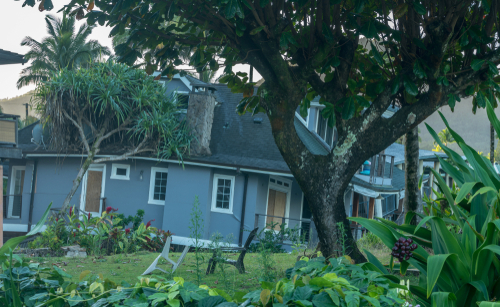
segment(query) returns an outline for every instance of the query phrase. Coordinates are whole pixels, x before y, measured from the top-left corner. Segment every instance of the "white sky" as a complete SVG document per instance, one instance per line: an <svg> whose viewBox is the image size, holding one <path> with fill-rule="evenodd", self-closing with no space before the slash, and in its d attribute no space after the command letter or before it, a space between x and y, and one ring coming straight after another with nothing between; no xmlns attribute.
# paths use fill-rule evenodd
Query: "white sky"
<svg viewBox="0 0 500 307"><path fill-rule="evenodd" d="M38 1L35 7L22 7L24 0L17 1L11 0L2 0L2 7L0 11L0 27L2 35L0 42L0 48L9 51L24 54L29 51L29 47L22 47L20 44L24 37L29 36L39 41L48 36L46 29L45 17L47 13L62 17L62 13L57 14L57 11L64 5L70 2L69 0L52 0L54 7L50 12L38 12ZM0 65L0 99L5 98L9 98L21 95L29 91L35 89L33 85L24 87L19 90L17 89L16 82L23 67L20 63L13 65ZM97 26L93 31L90 37L92 39L98 40L102 45L107 46L112 50L111 38L109 38L110 27ZM243 71L248 72L248 65L236 65L233 71ZM254 83L260 79L260 75L254 70ZM87 20L77 21L78 27Z"/></svg>

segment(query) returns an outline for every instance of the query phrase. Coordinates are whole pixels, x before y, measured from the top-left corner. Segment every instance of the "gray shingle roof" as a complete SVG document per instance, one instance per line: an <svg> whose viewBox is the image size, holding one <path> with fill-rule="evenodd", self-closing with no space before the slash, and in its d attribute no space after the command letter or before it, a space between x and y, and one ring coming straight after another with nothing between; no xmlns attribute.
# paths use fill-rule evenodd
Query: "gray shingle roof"
<svg viewBox="0 0 500 307"><path fill-rule="evenodd" d="M27 62L28 61L24 60L24 55L12 52L6 50L0 49L0 65L15 64L23 64Z"/></svg>
<svg viewBox="0 0 500 307"><path fill-rule="evenodd" d="M189 81L192 86L196 87L200 87L212 89L215 89L215 86L212 84L207 83L200 80L192 76L188 75L185 75L186 79Z"/></svg>
<svg viewBox="0 0 500 307"><path fill-rule="evenodd" d="M386 155L390 155L395 157L395 165L398 165L404 163L405 159L404 154L404 145L396 143L392 143L386 150L385 148L385 153ZM445 153L435 152L427 150L424 150L420 149L419 152L419 159L422 160L433 160L437 159L436 155L443 158L447 158L447 155Z"/></svg>

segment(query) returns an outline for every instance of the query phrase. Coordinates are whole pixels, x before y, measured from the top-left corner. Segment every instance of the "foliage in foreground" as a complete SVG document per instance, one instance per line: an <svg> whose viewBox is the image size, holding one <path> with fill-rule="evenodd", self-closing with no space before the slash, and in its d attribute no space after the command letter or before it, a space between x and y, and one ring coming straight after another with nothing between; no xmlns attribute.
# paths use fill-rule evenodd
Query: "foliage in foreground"
<svg viewBox="0 0 500 307"><path fill-rule="evenodd" d="M404 239L409 237L419 245L412 253L412 258L407 257L401 263L400 270L403 275L410 264L420 271L421 277L419 286L410 286L411 291L424 306L477 306L500 306L500 303L491 302L499 299L500 287L500 262L498 256L500 252L499 240L500 236L500 177L496 172L488 159L480 155L465 143L463 139L450 128L444 116L440 113L447 128L466 156L467 162L457 153L448 148L440 139L433 129L427 126L429 132L449 157L449 162L439 158L443 168L455 181L460 188L457 194L453 193L439 174L432 170L444 198L428 204L427 216L421 215L422 220L417 226L409 224L415 213L407 213L404 224L400 226L392 222L381 219L377 221L360 218L351 218L381 238L385 245L392 248L400 236L400 232L405 233ZM500 122L495 115L490 103L486 100L488 117L498 133L500 129ZM387 270L376 258L369 255L370 261L383 272ZM430 255L423 247L432 249L434 254ZM391 268L394 263L391 256Z"/></svg>
<svg viewBox="0 0 500 307"><path fill-rule="evenodd" d="M80 275L78 284L64 280L72 277L58 267L40 269L37 264L23 262L21 258L15 257L16 262L8 261L3 263L4 273L0 275L2 287L0 294L0 306L83 306L135 306L139 307L160 306L178 307L183 306L218 307L234 307L245 302L254 306L299 306L303 307L364 306L400 306L405 301L398 297L398 288L407 289L390 281L395 277L387 277L377 272L370 271L372 264L352 265L347 258L330 259L330 265L325 265L325 258L305 259L297 262L293 268L287 270L288 278L284 278L275 283L262 281L260 289L250 292L236 292L232 297L221 289L211 288L205 285L198 286L175 276L172 281L160 281L156 278L142 278L134 285L123 282L118 284L102 276L102 274L93 275L88 271L83 271Z"/></svg>

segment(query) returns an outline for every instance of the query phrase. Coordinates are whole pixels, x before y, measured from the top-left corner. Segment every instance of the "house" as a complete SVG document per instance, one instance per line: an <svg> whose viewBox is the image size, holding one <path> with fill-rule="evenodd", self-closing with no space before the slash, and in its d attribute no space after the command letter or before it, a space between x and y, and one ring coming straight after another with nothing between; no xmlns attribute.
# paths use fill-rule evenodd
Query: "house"
<svg viewBox="0 0 500 307"><path fill-rule="evenodd" d="M183 77L176 75L172 80L160 79L166 89L166 93L177 92L177 98L185 103L179 110L182 117L186 117L199 141L193 150L196 154L185 158L182 166L176 158L160 161L154 156L136 156L127 160L91 165L71 203L83 211L98 215L108 206L117 208L119 213L132 216L139 209L145 209L145 221L153 220L152 225L185 237L190 236L189 224L192 205L197 195L203 214L204 226L203 239L209 239L211 234L218 232L225 236L233 234L235 244L245 242L249 230L257 226L263 229L269 222L286 223L288 227L298 227L302 232L314 234L314 229L309 208L301 190L281 156L272 136L270 122L262 113L254 117L249 114L241 116L234 112L243 94L233 94L225 84L208 84L190 76ZM39 220L49 204L53 202L53 208L59 208L70 189L85 156L78 152L63 153L51 151L46 145L50 142L50 133L43 131L37 122L19 131L17 146L22 149L22 158L11 158L9 164L10 170L9 185L11 193L7 207L7 216L4 221L4 231L17 233L28 231ZM381 217L394 215L404 191L404 172L396 167L394 157L381 153L370 160L354 177L345 196L346 214L354 216ZM322 106L314 101L307 117L295 116L295 128L300 138L311 152L318 155L327 154L336 141L335 131L318 115ZM114 155L104 148L98 156ZM397 111L390 109L387 116ZM10 201L17 198L21 201Z"/></svg>

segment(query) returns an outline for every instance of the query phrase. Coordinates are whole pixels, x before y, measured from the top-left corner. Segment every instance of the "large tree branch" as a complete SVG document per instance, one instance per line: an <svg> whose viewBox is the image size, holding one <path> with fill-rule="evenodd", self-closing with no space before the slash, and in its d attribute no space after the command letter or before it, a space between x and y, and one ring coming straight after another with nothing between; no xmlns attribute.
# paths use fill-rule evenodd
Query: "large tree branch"
<svg viewBox="0 0 500 307"><path fill-rule="evenodd" d="M101 158L97 159L94 160L93 163L99 163L109 161L116 161L123 160L129 157L143 152L154 151L153 149L147 148L141 149L147 142L150 139L147 137L145 137L138 146L134 149L128 152L118 156L106 157Z"/></svg>
<svg viewBox="0 0 500 307"><path fill-rule="evenodd" d="M83 143L88 153L90 152L90 147L86 139L86 138L82 125L80 124L76 121L70 116L69 116L67 112L63 109L63 115L72 122L72 123L78 130Z"/></svg>

